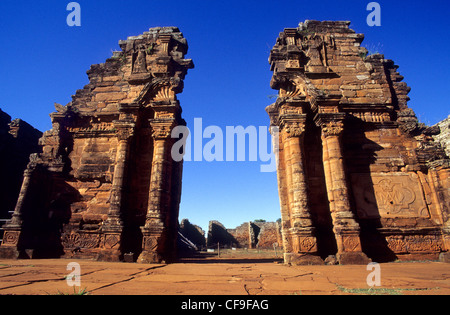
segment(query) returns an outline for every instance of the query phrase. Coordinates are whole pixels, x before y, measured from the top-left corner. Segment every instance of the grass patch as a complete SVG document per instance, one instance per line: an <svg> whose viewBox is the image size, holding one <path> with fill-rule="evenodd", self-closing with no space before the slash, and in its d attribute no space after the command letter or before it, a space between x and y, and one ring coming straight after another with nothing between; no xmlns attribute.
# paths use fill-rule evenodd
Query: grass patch
<svg viewBox="0 0 450 315"><path fill-rule="evenodd" d="M402 289L380 288L373 288L375 287L367 288L358 288L352 289L346 288L342 286L337 285L337 287L341 292L360 295L403 295L404 290L405 291L419 291L436 290L440 288L413 289L415 288L407 289Z"/></svg>
<svg viewBox="0 0 450 315"><path fill-rule="evenodd" d="M351 289L340 286L337 286L339 290L345 293L348 293L362 295L402 295L402 293L400 289L377 288L372 288L374 287L368 288L361 288Z"/></svg>
<svg viewBox="0 0 450 315"><path fill-rule="evenodd" d="M88 290L87 292L87 288L81 289L83 288L79 288L77 292L74 286L73 288L73 293L68 293L62 292L58 290L58 293L55 295L88 295L90 294Z"/></svg>

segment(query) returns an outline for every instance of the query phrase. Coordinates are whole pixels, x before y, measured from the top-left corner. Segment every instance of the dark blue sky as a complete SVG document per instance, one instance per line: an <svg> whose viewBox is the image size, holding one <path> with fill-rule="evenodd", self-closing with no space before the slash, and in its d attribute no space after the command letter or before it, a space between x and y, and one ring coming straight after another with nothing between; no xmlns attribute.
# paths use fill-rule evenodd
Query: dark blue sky
<svg viewBox="0 0 450 315"><path fill-rule="evenodd" d="M264 110L272 101L269 96L277 93L269 88L271 74L267 59L279 33L286 27L296 27L298 23L307 19L352 21L351 28L366 35L363 45L373 52L384 53L386 58L394 60L411 89L409 105L423 123L432 125L450 115L447 93L449 89L450 59L448 55L450 50L449 31L450 2L446 0L412 1L381 1L382 27L369 27L366 23L368 0L328 1L269 1L265 0L217 1L158 1L80 0L81 12L81 27L69 27L66 23L68 0L24 1L0 0L0 36L1 40L0 77L0 108L15 118L21 118L43 131L51 128L49 115L54 109L53 102L67 104L74 93L88 83L86 72L91 64L102 63L118 48L118 40L140 34L154 26L178 26L187 39L190 47L187 58L193 58L196 68L189 71L185 81L185 91L179 96L186 120L191 126L195 117L202 117L204 125L233 126L240 125L268 126L268 117ZM259 173L260 162L185 162L180 218L186 217L205 228L209 220L216 219L231 228L245 221L257 219L275 220L280 217L275 173Z"/></svg>

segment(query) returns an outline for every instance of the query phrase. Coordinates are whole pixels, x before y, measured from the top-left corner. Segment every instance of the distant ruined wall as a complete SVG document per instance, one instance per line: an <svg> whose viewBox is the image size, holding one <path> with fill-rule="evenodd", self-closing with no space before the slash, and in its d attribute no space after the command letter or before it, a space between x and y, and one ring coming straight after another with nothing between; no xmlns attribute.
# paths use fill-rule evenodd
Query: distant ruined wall
<svg viewBox="0 0 450 315"><path fill-rule="evenodd" d="M276 222L246 222L233 229L227 229L219 221L211 221L209 226L208 239L208 246L213 246L220 242L221 245L230 247L232 246L240 248L247 248L274 249L274 243L277 247L281 245L281 234L280 225Z"/></svg>
<svg viewBox="0 0 450 315"><path fill-rule="evenodd" d="M180 233L197 247L199 250L206 247L206 242L205 231L200 227L196 225L191 223L188 219L183 219L180 224Z"/></svg>
<svg viewBox="0 0 450 315"><path fill-rule="evenodd" d="M258 248L267 249L273 249L275 245L277 247L282 247L281 236L281 232L280 225L276 222L266 222L262 223L256 223L260 228L256 243Z"/></svg>
<svg viewBox="0 0 450 315"><path fill-rule="evenodd" d="M226 228L223 224L218 221L214 220L209 222L208 232L207 237L207 248L217 247L219 245L222 247L230 247L237 246L238 241Z"/></svg>

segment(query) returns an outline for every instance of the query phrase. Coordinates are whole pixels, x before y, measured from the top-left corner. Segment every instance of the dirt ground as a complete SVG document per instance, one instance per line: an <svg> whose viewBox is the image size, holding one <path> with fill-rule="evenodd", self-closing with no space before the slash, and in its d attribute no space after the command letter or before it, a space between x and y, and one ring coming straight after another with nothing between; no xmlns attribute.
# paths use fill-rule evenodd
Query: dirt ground
<svg viewBox="0 0 450 315"><path fill-rule="evenodd" d="M273 258L259 259L243 259L224 255L220 258L213 256L206 259L187 259L180 263L157 265L129 263L110 263L87 260L0 260L0 295L43 295L66 294L117 295L340 295L357 294L420 295L450 295L450 264L435 262L404 262L380 264L380 274L381 286L370 288L366 280L373 270L368 270L366 266L288 266ZM68 276L77 269L69 268L72 262L78 263L80 270L79 279ZM79 286L69 286L70 281L79 280Z"/></svg>

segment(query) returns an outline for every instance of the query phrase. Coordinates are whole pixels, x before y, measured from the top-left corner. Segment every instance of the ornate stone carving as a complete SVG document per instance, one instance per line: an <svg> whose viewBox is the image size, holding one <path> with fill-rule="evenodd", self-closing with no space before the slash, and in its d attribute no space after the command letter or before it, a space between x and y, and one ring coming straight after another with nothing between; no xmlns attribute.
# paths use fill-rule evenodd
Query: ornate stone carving
<svg viewBox="0 0 450 315"><path fill-rule="evenodd" d="M405 253L407 252L407 248L405 243L403 239L403 236L396 235L394 236L385 237L388 244L388 246L393 252L398 253Z"/></svg>
<svg viewBox="0 0 450 315"><path fill-rule="evenodd" d="M324 46L324 42L322 38L318 35L308 35L303 42L303 49L306 49L306 55L309 59L307 66L308 67L320 66L324 66L324 59L326 62L326 57L323 52Z"/></svg>
<svg viewBox="0 0 450 315"><path fill-rule="evenodd" d="M293 122L291 123L286 123L284 127L285 132L286 132L288 137L299 137L303 135L305 131L304 123Z"/></svg>
<svg viewBox="0 0 450 315"><path fill-rule="evenodd" d="M399 254L412 253L425 253L440 252L445 248L442 240L440 236L430 235L419 235L397 235L387 236L386 240L390 249L395 253Z"/></svg>
<svg viewBox="0 0 450 315"><path fill-rule="evenodd" d="M312 237L304 237L303 239L302 237L300 244L300 248L301 252L307 252L305 253L312 251L313 249L318 250L314 247L316 247L316 239Z"/></svg>
<svg viewBox="0 0 450 315"><path fill-rule="evenodd" d="M359 238L359 235L345 235L347 236L343 236L343 242L344 248L346 252L350 252L361 251L361 246Z"/></svg>
<svg viewBox="0 0 450 315"><path fill-rule="evenodd" d="M3 245L8 246L14 246L18 244L20 233L19 231L5 231L3 237Z"/></svg>
<svg viewBox="0 0 450 315"><path fill-rule="evenodd" d="M98 247L100 242L100 238L98 234L88 233L78 233L73 231L69 233L64 233L61 238L61 242L65 249L71 249L80 248L90 249Z"/></svg>
<svg viewBox="0 0 450 315"><path fill-rule="evenodd" d="M62 235L61 241L64 248L70 249L77 248L77 247L81 248L81 242L82 244L81 238L79 233L69 232L71 233L66 233Z"/></svg>
<svg viewBox="0 0 450 315"><path fill-rule="evenodd" d="M145 45L139 45L139 46L136 53L135 54L136 56L133 65L133 73L145 73L147 72L146 53L147 49Z"/></svg>
<svg viewBox="0 0 450 315"><path fill-rule="evenodd" d="M130 127L121 127L117 129L117 136L120 141L124 141L129 139L133 136L134 132L134 129Z"/></svg>
<svg viewBox="0 0 450 315"><path fill-rule="evenodd" d="M81 247L84 248L92 249L98 247L100 242L100 237L98 234L90 233L82 233L81 235L80 233L81 243Z"/></svg>
<svg viewBox="0 0 450 315"><path fill-rule="evenodd" d="M325 137L335 136L339 136L342 134L344 126L342 121L331 121L324 123L322 126L322 135Z"/></svg>
<svg viewBox="0 0 450 315"><path fill-rule="evenodd" d="M358 216L362 218L391 217L422 217L426 218L430 216L427 205L422 196L421 185L416 174L401 173L381 174L374 173L370 175L366 174L353 174L352 179L352 185L356 203Z"/></svg>
<svg viewBox="0 0 450 315"><path fill-rule="evenodd" d="M162 125L155 126L155 125L151 128L153 128L152 132L152 136L155 140L162 139L166 139L170 137L171 135L172 130L170 126L164 125L160 126Z"/></svg>
<svg viewBox="0 0 450 315"><path fill-rule="evenodd" d="M144 242L144 249L151 252L155 252L157 250L158 246L158 237L152 236L148 236L150 237L145 237Z"/></svg>
<svg viewBox="0 0 450 315"><path fill-rule="evenodd" d="M104 243L103 245L105 249L118 249L118 248L120 244L120 235L118 234L106 234L104 237Z"/></svg>
<svg viewBox="0 0 450 315"><path fill-rule="evenodd" d="M428 235L410 235L405 237L405 241L410 252L441 252L444 248L441 238L436 236Z"/></svg>

